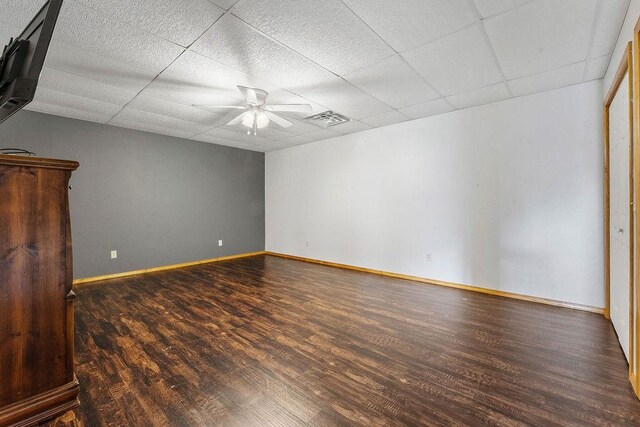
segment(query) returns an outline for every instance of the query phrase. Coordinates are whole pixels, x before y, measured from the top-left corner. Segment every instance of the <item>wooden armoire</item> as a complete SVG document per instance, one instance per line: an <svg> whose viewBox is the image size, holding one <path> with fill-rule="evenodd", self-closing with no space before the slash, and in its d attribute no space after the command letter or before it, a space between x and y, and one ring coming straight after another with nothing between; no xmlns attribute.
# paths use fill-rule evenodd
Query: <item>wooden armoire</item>
<svg viewBox="0 0 640 427"><path fill-rule="evenodd" d="M68 196L68 187L71 174L79 165L72 161L0 155L0 426L11 425L23 426L35 424L58 415L78 405L77 397L79 386L73 368L74 328L72 278L72 252Z"/></svg>

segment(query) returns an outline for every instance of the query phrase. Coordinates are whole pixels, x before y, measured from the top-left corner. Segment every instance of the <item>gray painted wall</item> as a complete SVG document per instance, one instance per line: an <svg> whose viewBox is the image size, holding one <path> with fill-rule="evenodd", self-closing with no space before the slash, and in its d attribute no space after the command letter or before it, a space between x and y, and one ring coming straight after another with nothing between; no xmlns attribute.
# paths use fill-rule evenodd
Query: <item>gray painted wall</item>
<svg viewBox="0 0 640 427"><path fill-rule="evenodd" d="M0 148L13 147L34 151L40 157L50 157L80 161L80 167L71 177L70 203L74 252L74 278L81 278L211 258L220 256L264 250L264 154L243 150L27 111L21 111L0 126ZM110 260L110 250L118 250L118 259ZM218 239L224 240L224 246L218 247Z"/></svg>

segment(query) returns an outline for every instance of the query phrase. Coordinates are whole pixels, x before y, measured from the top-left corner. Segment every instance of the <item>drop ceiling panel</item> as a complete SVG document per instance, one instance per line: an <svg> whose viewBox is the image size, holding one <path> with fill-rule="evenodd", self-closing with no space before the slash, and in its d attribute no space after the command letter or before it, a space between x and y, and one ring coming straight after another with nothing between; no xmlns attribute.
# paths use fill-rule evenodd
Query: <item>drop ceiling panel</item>
<svg viewBox="0 0 640 427"><path fill-rule="evenodd" d="M451 95L465 92L500 82L503 79L491 52L479 27L475 24L474 26L443 38L405 53L402 56L438 91L444 95Z"/></svg>
<svg viewBox="0 0 640 427"><path fill-rule="evenodd" d="M454 106L459 109L468 108L480 105L501 101L511 97L508 89L505 83L498 83L500 84L493 85L465 93L447 97L447 100Z"/></svg>
<svg viewBox="0 0 640 427"><path fill-rule="evenodd" d="M169 67L151 84L144 90L143 94L187 105L196 104L231 105L244 105L243 97L235 86L239 85L262 88L270 92L277 90L273 86L196 53L187 51Z"/></svg>
<svg viewBox="0 0 640 427"><path fill-rule="evenodd" d="M455 108L443 98L441 98L436 100L398 109L401 113L413 119L417 119L450 112L455 110Z"/></svg>
<svg viewBox="0 0 640 427"><path fill-rule="evenodd" d="M590 57L593 58L609 54L613 51L618 36L619 30L622 25L627 11L629 7L630 0L601 0L601 6L598 11L595 28L593 42L590 53Z"/></svg>
<svg viewBox="0 0 640 427"><path fill-rule="evenodd" d="M267 151L387 125L408 118L417 119L519 95L533 93L603 77L630 0L296 0L103 0L65 0L35 98L27 109L69 117L156 132L261 151ZM236 84L267 90L270 103L311 103L310 113L279 113L294 122L293 128L279 128L275 124L253 136L245 135L245 128L223 126L241 111L194 108L190 104L244 105ZM42 0L0 0L0 37L16 36L41 6ZM326 129L304 121L303 117L331 109L356 120ZM201 36L190 49L183 48Z"/></svg>
<svg viewBox="0 0 640 427"><path fill-rule="evenodd" d="M336 112L346 115L351 118L358 119L383 113L391 110L392 108L373 97L342 79L337 78L331 84L320 87L304 93L304 96L314 101L323 105L327 105Z"/></svg>
<svg viewBox="0 0 640 427"><path fill-rule="evenodd" d="M380 127L394 124L409 120L408 117L399 112L394 110L388 112L368 118L362 119L362 122L371 126L376 127Z"/></svg>
<svg viewBox="0 0 640 427"><path fill-rule="evenodd" d="M193 45L192 50L237 70L256 77L296 93L300 93L333 80L335 75L271 38L266 36L232 15L227 14L214 25Z"/></svg>
<svg viewBox="0 0 640 427"><path fill-rule="evenodd" d="M204 33L211 24L223 14L224 10L207 0L75 0L102 13L146 31L164 39L183 46L188 46Z"/></svg>
<svg viewBox="0 0 640 427"><path fill-rule="evenodd" d="M588 81L603 78L607 70L611 56L610 55L607 55L596 58L587 61L585 72L585 81Z"/></svg>
<svg viewBox="0 0 640 427"><path fill-rule="evenodd" d="M440 97L423 78L399 56L395 55L374 65L345 76L346 80L394 108L398 108L435 99Z"/></svg>
<svg viewBox="0 0 640 427"><path fill-rule="evenodd" d="M476 6L482 17L486 18L509 10L522 5L533 0L474 0Z"/></svg>
<svg viewBox="0 0 640 427"><path fill-rule="evenodd" d="M127 121L139 123L144 125L153 126L160 128L168 128L187 133L195 134L204 132L212 128L212 126L195 123L175 118L126 107L119 112L112 121Z"/></svg>
<svg viewBox="0 0 640 427"><path fill-rule="evenodd" d="M197 141L210 143L214 144L227 146L237 148L242 148L244 149L250 145L235 141L234 141L205 134L200 134L190 137L189 139ZM255 150L255 148L251 145L252 149Z"/></svg>
<svg viewBox="0 0 640 427"><path fill-rule="evenodd" d="M330 129L322 129L317 131L306 134L304 136L312 141L316 141L321 140L337 137L342 135L341 133L334 131Z"/></svg>
<svg viewBox="0 0 640 427"><path fill-rule="evenodd" d="M89 51L61 41L53 37L45 63L46 67L62 71L98 82L136 92L140 91L153 80L158 73L141 69L116 59L112 59L103 54Z"/></svg>
<svg viewBox="0 0 640 427"><path fill-rule="evenodd" d="M555 70L514 80L508 82L512 92L515 96L521 96L558 88L582 82L585 68L585 63L581 62L574 64Z"/></svg>
<svg viewBox="0 0 640 427"><path fill-rule="evenodd" d="M168 126L161 126L135 120L128 120L121 118L115 118L108 123L111 125L126 128L171 136L188 139L194 135L195 132L176 129Z"/></svg>
<svg viewBox="0 0 640 427"><path fill-rule="evenodd" d="M55 32L55 39L110 58L144 70L159 73L181 54L184 49L175 44L80 4L72 1L66 1L63 5Z"/></svg>
<svg viewBox="0 0 640 427"><path fill-rule="evenodd" d="M260 134L256 135L250 135L245 132L241 132L236 129L232 129L231 130L232 126L225 126L223 127L215 128L208 131L198 136L202 136L206 135L212 137L221 138L232 141L249 144L255 145L260 144L266 144L269 140L260 136Z"/></svg>
<svg viewBox="0 0 640 427"><path fill-rule="evenodd" d="M10 38L16 38L45 3L41 0L0 0L0 48L9 43Z"/></svg>
<svg viewBox="0 0 640 427"><path fill-rule="evenodd" d="M345 0L346 4L368 24L377 33L398 52L403 52L419 46L440 37L457 31L475 22L476 18L468 0Z"/></svg>
<svg viewBox="0 0 640 427"><path fill-rule="evenodd" d="M209 0L209 1L222 8L226 10L230 9L234 4L238 2L238 0Z"/></svg>
<svg viewBox="0 0 640 427"><path fill-rule="evenodd" d="M339 75L344 75L394 54L394 51L343 3L339 0L299 0L293 3L289 0L254 0L250 1L241 1L231 9L234 14L257 29L286 45L327 69Z"/></svg>
<svg viewBox="0 0 640 427"><path fill-rule="evenodd" d="M297 120L301 120L306 117L328 110L330 108L313 101L309 98L294 94L282 89L272 89L269 93L267 104L307 104L311 106L311 111L302 113L298 112L279 112L277 113L287 118L292 118Z"/></svg>
<svg viewBox="0 0 640 427"><path fill-rule="evenodd" d="M131 101L126 107L168 117L176 118L185 121L204 125L210 128L219 125L221 121L225 118L226 111L215 112L169 101L142 94Z"/></svg>
<svg viewBox="0 0 640 427"><path fill-rule="evenodd" d="M36 91L35 100L48 104L52 106L57 106L85 111L103 116L114 116L122 107L122 105L114 104L95 99L84 97L40 86Z"/></svg>
<svg viewBox="0 0 640 427"><path fill-rule="evenodd" d="M356 120L352 120L352 121L333 126L329 130L342 134L349 134L366 130L374 128L373 126L366 124Z"/></svg>
<svg viewBox="0 0 640 427"><path fill-rule="evenodd" d="M595 10L596 0L537 0L503 14L485 20L484 24L506 77L512 79L554 69L584 60L588 53Z"/></svg>
<svg viewBox="0 0 640 427"><path fill-rule="evenodd" d="M303 135L297 135L299 136L294 136L287 139L283 141L283 145L286 146L294 146L309 143L314 141L314 139L307 137Z"/></svg>
<svg viewBox="0 0 640 427"><path fill-rule="evenodd" d="M283 140L291 137L291 134L285 132L283 128L274 123L262 129L257 129L257 135L247 135L247 131L252 131L247 127L241 124L233 125L224 125L224 130L227 131L234 132L241 135L242 140L248 139L251 141L256 141L256 139L274 141ZM251 139L247 138L250 136L253 138ZM223 127L218 127L219 129Z"/></svg>
<svg viewBox="0 0 640 427"><path fill-rule="evenodd" d="M78 109L82 107L79 104L78 108L72 108L59 105L54 105L35 100L28 104L25 108L27 110L76 119L101 123L106 123L112 116L108 114L104 114Z"/></svg>
<svg viewBox="0 0 640 427"><path fill-rule="evenodd" d="M220 145L227 146L231 148L234 148L259 152L266 152L266 146L257 144L251 144L234 141L231 141L208 136L206 135L200 135L190 138L193 140Z"/></svg>
<svg viewBox="0 0 640 427"><path fill-rule="evenodd" d="M298 114L298 119L294 118L290 116L286 116L282 113L275 113L285 118L293 123L293 126L286 128L282 128L278 127L277 130L283 133L287 133L287 137L291 137L293 135L300 135L316 131L320 128L319 127L309 122L302 120L308 114Z"/></svg>
<svg viewBox="0 0 640 427"><path fill-rule="evenodd" d="M39 80L37 91L41 88L51 89L70 94L118 105L123 106L128 102L135 97L137 92L110 85L55 69L44 67Z"/></svg>

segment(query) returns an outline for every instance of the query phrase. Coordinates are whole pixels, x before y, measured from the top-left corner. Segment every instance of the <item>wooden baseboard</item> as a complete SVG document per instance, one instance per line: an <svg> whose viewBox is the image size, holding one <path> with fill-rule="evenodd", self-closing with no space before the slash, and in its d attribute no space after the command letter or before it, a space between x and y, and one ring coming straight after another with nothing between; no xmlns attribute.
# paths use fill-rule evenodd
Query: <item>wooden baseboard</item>
<svg viewBox="0 0 640 427"><path fill-rule="evenodd" d="M604 314L604 308L588 306L584 305L519 294L480 287L437 280L385 271L366 268L356 266L325 261L307 258L291 255L265 251L265 254L285 258L329 266L385 276L390 277L435 285L487 294L531 302L584 311L600 314Z"/></svg>
<svg viewBox="0 0 640 427"><path fill-rule="evenodd" d="M79 384L76 377L73 381L51 390L20 401L0 409L0 426L25 427L39 424L45 421L60 415L80 405L77 397L79 390Z"/></svg>
<svg viewBox="0 0 640 427"><path fill-rule="evenodd" d="M425 278L349 265L285 254L267 251L253 252L214 258L190 262L170 265L93 277L77 279L73 281L73 285L78 285L105 280L179 268L223 261L267 254L274 256L357 271L390 277L452 288L465 290L526 301L601 314L607 314L604 308L583 305L508 292L468 285Z"/></svg>
<svg viewBox="0 0 640 427"><path fill-rule="evenodd" d="M254 252L220 257L183 263L150 268L124 272L105 275L85 278L76 279L72 282L75 285L83 284L100 281L137 275L167 270L180 268L229 260L248 257L262 255L266 252L262 251L257 251L259 252Z"/></svg>
<svg viewBox="0 0 640 427"><path fill-rule="evenodd" d="M634 373L630 373L629 377L633 390L637 398L640 399L640 383L639 385L638 379Z"/></svg>

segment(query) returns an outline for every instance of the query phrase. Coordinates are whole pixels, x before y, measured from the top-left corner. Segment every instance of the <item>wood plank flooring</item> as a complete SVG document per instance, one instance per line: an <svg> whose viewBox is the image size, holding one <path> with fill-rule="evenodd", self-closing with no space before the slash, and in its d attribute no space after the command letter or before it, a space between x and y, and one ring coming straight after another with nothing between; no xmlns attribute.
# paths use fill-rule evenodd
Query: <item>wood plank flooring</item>
<svg viewBox="0 0 640 427"><path fill-rule="evenodd" d="M422 425L571 426L640 425L640 402L634 397L627 379L627 366L611 325L599 315L411 282L269 256L247 258L79 286L76 290L76 370L81 386L81 407L54 423L94 426L245 426Z"/></svg>

